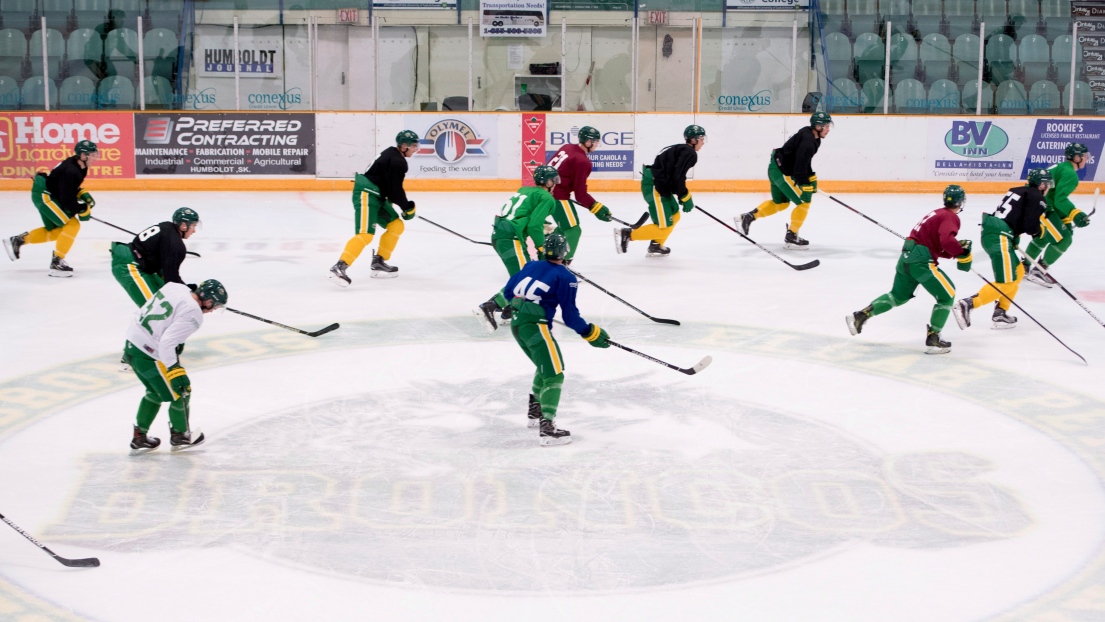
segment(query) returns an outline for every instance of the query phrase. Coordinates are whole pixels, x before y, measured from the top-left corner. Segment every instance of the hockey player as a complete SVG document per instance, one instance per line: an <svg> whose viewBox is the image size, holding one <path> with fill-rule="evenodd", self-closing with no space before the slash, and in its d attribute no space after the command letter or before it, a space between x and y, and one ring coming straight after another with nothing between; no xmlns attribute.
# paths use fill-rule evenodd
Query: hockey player
<svg viewBox="0 0 1105 622"><path fill-rule="evenodd" d="M584 126L577 134L577 144L567 144L560 148L547 165L557 170L560 180L551 192L557 203L552 214L558 232L564 235L570 247L569 254L565 259L565 264L570 264L578 247L581 231L578 215L571 197L574 192L574 201L591 211L602 222L611 222L611 214L609 209L589 194L587 188L587 180L592 171L593 165L588 156L599 146L601 135L598 130L590 126Z"/></svg>
<svg viewBox="0 0 1105 622"><path fill-rule="evenodd" d="M48 174L39 171L34 178L31 195L32 201L38 210L44 226L4 240L5 249L11 260L19 260L22 246L26 244L37 244L54 241L55 246L48 274L53 277L71 277L74 271L64 260L80 230L80 222L91 219L91 209L96 205L92 195L81 187L88 172L89 163L97 161L100 155L96 144L89 140L81 140L74 146L74 155L62 161Z"/></svg>
<svg viewBox="0 0 1105 622"><path fill-rule="evenodd" d="M179 272L180 266L186 256L187 250L183 241L191 237L196 231L200 223L198 213L188 207L181 207L173 213L171 220L150 227L140 233L129 243L113 242L111 247L112 261L112 274L136 305L142 306L167 282L184 284Z"/></svg>
<svg viewBox="0 0 1105 622"><path fill-rule="evenodd" d="M512 296L511 305L514 310L511 331L517 343L536 367L527 415L529 427L539 427L539 444L543 446L566 444L572 440L569 431L556 428L554 424L564 378L564 361L557 342L552 333L552 321L559 306L564 324L576 332L593 347L609 348L609 336L606 331L582 318L575 304L578 280L562 263L570 251L565 236L553 232L544 240L543 260L528 263L509 279L501 293ZM485 309L482 317L484 321L493 327L495 323L492 313Z"/></svg>
<svg viewBox="0 0 1105 622"><path fill-rule="evenodd" d="M546 239L544 228L546 219L558 206L550 191L561 181L557 172L552 166L544 165L536 168L533 175L536 186L520 188L502 207L494 222L491 240L493 246L506 267L509 276L513 276L530 261L526 241L531 240L538 255L542 254ZM500 291L474 311L479 317L500 311L504 322L510 320L512 312L507 299ZM488 329L494 331L496 326L493 320Z"/></svg>
<svg viewBox="0 0 1105 622"><path fill-rule="evenodd" d="M1048 170L1035 169L1028 172L1026 185L1009 190L999 205L990 213L983 213L981 244L991 260L994 272L993 285L987 284L976 294L958 301L952 311L960 328L964 329L971 325L970 315L972 310L996 301L992 317L993 328L999 329L1014 328L1018 319L1007 314L1026 271L1016 253L1021 234L1027 233L1035 239L1042 235L1041 219L1046 209L1045 195L1053 180Z"/></svg>
<svg viewBox="0 0 1105 622"><path fill-rule="evenodd" d="M160 445L160 439L148 436L149 428L159 412L161 402L170 402L169 412L171 437L170 442L174 451L201 444L205 440L202 432L191 430L189 406L191 390L189 377L177 358L178 348L203 324L203 315L224 306L228 299L227 291L216 279L202 281L195 291L185 285L173 282L167 283L139 308L126 332L125 357L130 360L135 373L147 391L139 404L130 447L133 454L153 450Z"/></svg>
<svg viewBox="0 0 1105 622"><path fill-rule="evenodd" d="M832 117L828 112L814 112L810 119L810 125L799 130L780 148L773 150L769 162L768 173L772 198L751 211L741 215L736 224L748 235L752 221L786 210L790 203L795 204L784 240L787 249L808 250L808 241L798 236L798 232L806 219L813 194L817 192L817 177L811 166L813 157L817 152L821 142L831 131Z"/></svg>
<svg viewBox="0 0 1105 622"><path fill-rule="evenodd" d="M927 354L942 354L950 351L951 343L941 339L940 332L946 322L954 301L954 283L937 265L939 258L956 258L959 270L970 271L972 259L970 240L956 240L960 225L959 214L966 200L965 191L959 185L948 185L943 194L944 207L930 212L913 228L906 240L898 260L892 290L876 299L865 308L846 317L847 326L852 335L858 335L868 319L905 303L912 298L919 284L936 298L926 336Z"/></svg>
<svg viewBox="0 0 1105 622"><path fill-rule="evenodd" d="M690 212L694 207L691 194L686 185L687 172L697 163L697 153L706 143L706 132L700 125L689 125L684 131L685 143L667 147L658 154L651 166L643 166L641 190L647 204L652 224L635 229L627 228L614 229L617 253L626 253L629 241L650 240L647 257L664 257L671 253L664 243L680 219L679 207L684 212Z"/></svg>
<svg viewBox="0 0 1105 622"><path fill-rule="evenodd" d="M1026 278L1031 282L1050 288L1056 283L1045 271L1059 259L1071 245L1073 240L1073 228L1089 226L1090 220L1089 216L1074 206L1069 197L1077 188L1079 181L1077 171L1083 169L1089 162L1088 147L1081 143L1071 143L1065 149L1066 161L1052 166L1048 169L1053 180L1051 188L1046 194L1047 210L1042 222L1043 229L1041 237L1032 240L1026 250L1026 255L1039 264L1039 268L1032 266Z"/></svg>
<svg viewBox="0 0 1105 622"><path fill-rule="evenodd" d="M408 169L406 159L412 157L418 149L419 136L411 130L403 130L396 135L396 146L385 149L365 173L356 175L352 198L355 217L355 234L347 243L338 262L330 270L330 280L344 288L352 283L346 272L368 244L372 242L378 224L385 229L380 239L378 252L374 252L371 267L371 276L375 278L395 278L399 269L387 263L405 227L403 221L410 220L416 216L415 202L407 199L403 186L404 179Z"/></svg>

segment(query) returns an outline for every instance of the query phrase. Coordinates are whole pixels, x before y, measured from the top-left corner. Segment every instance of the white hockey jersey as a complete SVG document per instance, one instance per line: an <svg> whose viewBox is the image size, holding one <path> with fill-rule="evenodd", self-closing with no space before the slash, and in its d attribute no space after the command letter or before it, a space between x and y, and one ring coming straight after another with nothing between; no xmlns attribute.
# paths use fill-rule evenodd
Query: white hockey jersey
<svg viewBox="0 0 1105 622"><path fill-rule="evenodd" d="M127 330L126 337L129 342L152 358L161 361L167 368L178 363L176 348L200 328L203 322L203 315L201 307L192 296L192 292L186 285L170 282L164 285L150 300L137 311L131 324Z"/></svg>

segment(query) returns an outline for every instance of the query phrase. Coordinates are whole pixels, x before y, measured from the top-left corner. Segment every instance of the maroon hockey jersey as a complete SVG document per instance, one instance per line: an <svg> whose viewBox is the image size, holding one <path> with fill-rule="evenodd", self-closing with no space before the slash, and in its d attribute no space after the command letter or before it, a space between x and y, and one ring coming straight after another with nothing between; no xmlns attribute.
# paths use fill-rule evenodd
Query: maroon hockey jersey
<svg viewBox="0 0 1105 622"><path fill-rule="evenodd" d="M596 201L587 191L587 180L592 171L593 165L583 148L575 144L567 144L559 149L550 160L548 164L559 171L560 183L554 187L552 193L554 198L559 201L570 199L573 191L575 195L574 200L585 208L590 209Z"/></svg>
<svg viewBox="0 0 1105 622"><path fill-rule="evenodd" d="M941 258L955 258L963 253L963 249L956 237L960 227L960 221L958 214L947 208L940 208L929 213L913 228L908 237L916 242L928 248L934 260Z"/></svg>

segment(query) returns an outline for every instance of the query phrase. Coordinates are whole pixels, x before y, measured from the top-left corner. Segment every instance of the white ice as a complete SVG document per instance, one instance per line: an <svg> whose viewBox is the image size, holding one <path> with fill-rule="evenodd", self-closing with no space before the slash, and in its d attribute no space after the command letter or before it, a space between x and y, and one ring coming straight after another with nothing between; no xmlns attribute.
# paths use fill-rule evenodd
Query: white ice
<svg viewBox="0 0 1105 622"><path fill-rule="evenodd" d="M210 439L194 451L170 454L165 409L152 430L165 444L146 456L128 456L130 429L142 391L134 375L115 371L132 305L111 275L107 242L128 237L96 222L86 222L69 257L73 279L48 278L49 245L26 246L19 262L0 261L0 511L64 557L99 557L97 569L64 569L8 527L0 528L0 619L174 620L848 620L1105 619L1105 488L1104 330L1060 290L1024 283L1016 301L1090 362L1084 365L1020 312L1016 330L989 330L989 308L978 311L966 332L948 320L951 354L927 357L922 343L933 299L920 287L914 301L870 321L861 336L849 336L843 318L890 288L900 240L825 198L817 197L802 234L812 242L806 254L781 247L789 212L755 222L751 237L791 262L821 259L821 267L798 273L699 213L685 214L669 240L670 258L648 259L642 242L617 256L610 227L581 212L584 235L573 268L649 313L683 322L679 328L653 323L586 284L579 287L579 309L618 341L686 368L710 354L715 363L699 375L688 377L617 349L595 350L569 331L556 330L568 368L558 423L574 435L568 447L540 448L523 415L533 369L505 330L487 336L469 311L506 282L506 271L489 248L467 242L418 220L410 221L391 262L400 268L397 280L370 279L368 250L350 270L353 286L340 290L325 277L353 229L347 193L237 193L98 192L95 216L135 231L160 221L182 204L199 210L204 222L182 271L187 282L218 277L229 290L230 306L310 331L340 321L340 330L315 340L228 313L209 317L182 357L193 383L192 424ZM1102 225L1094 222L1053 271L1099 317L1105 317ZM484 240L505 193L417 194L419 215ZM938 195L840 195L848 203L903 234L939 202ZM9 236L39 225L24 193L0 194L0 235ZM976 222L1000 197L971 195L961 231L976 242L975 269L991 278ZM764 195L700 194L695 199L725 221L763 201ZM619 218L635 221L643 209L639 194L601 194ZM942 263L963 297L979 290L982 280Z"/></svg>

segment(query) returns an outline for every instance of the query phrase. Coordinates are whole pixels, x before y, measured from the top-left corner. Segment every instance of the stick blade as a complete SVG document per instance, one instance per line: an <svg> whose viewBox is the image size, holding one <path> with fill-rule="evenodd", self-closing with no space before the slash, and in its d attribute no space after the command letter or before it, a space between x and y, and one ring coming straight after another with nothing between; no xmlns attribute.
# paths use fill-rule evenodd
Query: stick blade
<svg viewBox="0 0 1105 622"><path fill-rule="evenodd" d="M78 567L82 568L93 567L100 567L100 562L98 558L67 559L59 556L54 557L62 564L67 567Z"/></svg>
<svg viewBox="0 0 1105 622"><path fill-rule="evenodd" d="M644 212L637 222L630 226L631 229L637 229L641 227L648 220L649 216L648 212Z"/></svg>
<svg viewBox="0 0 1105 622"><path fill-rule="evenodd" d="M318 331L307 333L308 336L313 337L318 337L333 331L340 327L340 323L334 323Z"/></svg>
<svg viewBox="0 0 1105 622"><path fill-rule="evenodd" d="M689 375L693 375L698 373L702 371L709 366L712 362L712 356L708 356L704 357L700 362L688 369L680 370Z"/></svg>
<svg viewBox="0 0 1105 622"><path fill-rule="evenodd" d="M661 318L651 317L650 315L650 319L655 322L670 325L679 326L682 324L678 320Z"/></svg>
<svg viewBox="0 0 1105 622"><path fill-rule="evenodd" d="M796 265L789 262L785 262L789 266L796 270L801 271L811 269L820 266L820 259L816 259L812 261L805 264Z"/></svg>

